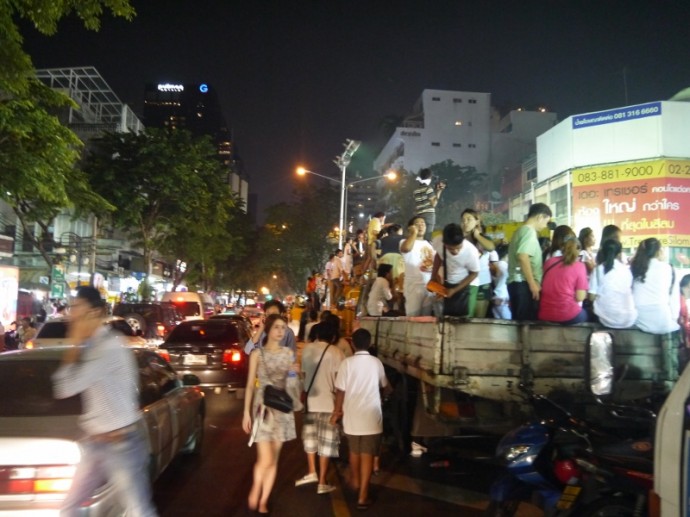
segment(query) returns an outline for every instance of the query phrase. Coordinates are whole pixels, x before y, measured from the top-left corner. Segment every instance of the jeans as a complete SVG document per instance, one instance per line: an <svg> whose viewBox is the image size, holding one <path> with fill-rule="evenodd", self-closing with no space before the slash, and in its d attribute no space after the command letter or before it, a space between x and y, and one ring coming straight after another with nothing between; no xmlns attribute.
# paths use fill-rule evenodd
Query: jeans
<svg viewBox="0 0 690 517"><path fill-rule="evenodd" d="M515 281L508 284L508 289L513 320L528 321L534 321L538 319L538 301L534 300L527 281Z"/></svg>
<svg viewBox="0 0 690 517"><path fill-rule="evenodd" d="M419 214L424 220L426 224L426 232L424 238L427 240L431 240L433 231L435 226L436 216L435 212L431 212L427 213Z"/></svg>
<svg viewBox="0 0 690 517"><path fill-rule="evenodd" d="M88 439L81 443L82 456L70 489L63 504L60 516L73 516L84 515L80 504L91 497L95 490L107 481L111 483L114 493L114 497L125 511L128 517L152 517L157 515L152 499L148 467L149 463L149 454L144 438L137 428L123 435L120 440L107 442Z"/></svg>

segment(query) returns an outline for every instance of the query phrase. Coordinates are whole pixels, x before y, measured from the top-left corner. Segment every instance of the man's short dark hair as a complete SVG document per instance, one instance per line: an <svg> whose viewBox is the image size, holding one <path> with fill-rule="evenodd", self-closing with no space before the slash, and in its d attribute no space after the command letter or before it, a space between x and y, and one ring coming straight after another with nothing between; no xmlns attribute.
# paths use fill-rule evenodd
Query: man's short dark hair
<svg viewBox="0 0 690 517"><path fill-rule="evenodd" d="M442 241L444 245L456 246L462 243L464 239L464 236L462 228L459 224L454 223L450 223L445 226L443 230Z"/></svg>
<svg viewBox="0 0 690 517"><path fill-rule="evenodd" d="M425 169L421 169L419 173L419 178L423 180L429 179L431 177L432 173L430 169L428 168L423 168Z"/></svg>
<svg viewBox="0 0 690 517"><path fill-rule="evenodd" d="M285 306L278 300L273 299L266 302L265 301L264 308L263 307L265 313L269 308L273 307L277 307L279 311L279 314L284 314L286 311Z"/></svg>
<svg viewBox="0 0 690 517"><path fill-rule="evenodd" d="M381 211L377 212L373 215L374 218L378 218L386 216L385 215L385 213Z"/></svg>
<svg viewBox="0 0 690 517"><path fill-rule="evenodd" d="M544 203L535 203L530 206L528 214L528 219L536 216L541 215L552 217L552 212L548 205Z"/></svg>
<svg viewBox="0 0 690 517"><path fill-rule="evenodd" d="M324 321L313 326L315 334L316 339L331 344L335 341L335 338L338 333L338 329L329 321Z"/></svg>
<svg viewBox="0 0 690 517"><path fill-rule="evenodd" d="M352 337L352 341L353 345L356 350L368 350L371 344L371 334L367 329L360 328L353 332Z"/></svg>
<svg viewBox="0 0 690 517"><path fill-rule="evenodd" d="M390 264L379 264L377 271L377 276L380 277L384 277L391 271L392 271L393 266Z"/></svg>
<svg viewBox="0 0 690 517"><path fill-rule="evenodd" d="M101 296L100 292L95 288L91 286L78 286L76 297L83 300L88 303L90 307L95 308L105 308L106 302Z"/></svg>

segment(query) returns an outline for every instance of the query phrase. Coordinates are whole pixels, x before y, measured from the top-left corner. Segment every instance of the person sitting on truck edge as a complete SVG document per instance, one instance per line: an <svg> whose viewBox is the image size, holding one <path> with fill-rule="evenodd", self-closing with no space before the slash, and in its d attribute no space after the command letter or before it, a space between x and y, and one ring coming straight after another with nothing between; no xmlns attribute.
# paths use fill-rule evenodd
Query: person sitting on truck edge
<svg viewBox="0 0 690 517"><path fill-rule="evenodd" d="M664 334L674 332L680 329L678 321L680 310L680 296L678 284L675 280L675 273L671 265L663 261L664 257L660 241L655 238L647 238L642 241L631 261L630 265L633 278L633 296L638 315L635 325L640 330L654 334Z"/></svg>
<svg viewBox="0 0 690 517"><path fill-rule="evenodd" d="M601 324L610 328L627 328L632 327L637 319L637 310L634 303L632 291L633 278L629 266L622 262L622 247L619 241L612 239L608 239L602 243L597 256L602 257L602 262L597 265L591 276L588 298L593 301L593 309Z"/></svg>
<svg viewBox="0 0 690 517"><path fill-rule="evenodd" d="M269 300L264 305L264 316L261 323L253 332L246 344L244 350L247 355L251 354L252 350L261 346L265 336L264 325L266 317L272 314L279 314L286 318L286 310L283 304L277 300ZM288 326L281 342L281 346L286 346L296 353L296 339L293 330Z"/></svg>
<svg viewBox="0 0 690 517"><path fill-rule="evenodd" d="M582 308L581 303L587 295L588 286L587 271L585 264L579 261L579 243L573 229L563 224L554 230L554 235L559 235L560 248L554 251L553 256L544 263L544 273L542 279L542 288L539 307L539 320L569 325L586 322L589 318L586 310ZM558 240L554 237L554 244Z"/></svg>
<svg viewBox="0 0 690 517"><path fill-rule="evenodd" d="M545 203L537 203L530 206L526 223L517 230L513 236L509 245L509 269L508 288L513 320L536 320L541 287L542 273L542 252L538 239L538 232L546 228L552 216L551 210Z"/></svg>
<svg viewBox="0 0 690 517"><path fill-rule="evenodd" d="M443 316L465 316L474 317L476 298L479 282L478 276L480 268L479 250L469 240L464 238L462 226L454 223L450 223L444 227L442 236L436 236L432 242L435 253L432 275L432 279L443 283L448 290L443 301ZM439 270L442 265L445 269L445 279L439 276ZM464 289L469 289L469 297L465 298L460 295Z"/></svg>

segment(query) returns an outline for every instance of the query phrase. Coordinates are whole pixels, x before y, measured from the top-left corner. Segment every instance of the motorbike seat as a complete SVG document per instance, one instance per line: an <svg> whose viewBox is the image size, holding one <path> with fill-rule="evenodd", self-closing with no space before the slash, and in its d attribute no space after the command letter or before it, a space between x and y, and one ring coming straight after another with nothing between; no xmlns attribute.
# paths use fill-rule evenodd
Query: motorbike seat
<svg viewBox="0 0 690 517"><path fill-rule="evenodd" d="M646 439L644 440L627 440L619 442L599 445L594 450L594 454L615 466L627 468L647 473L653 473L653 462L654 452L651 440Z"/></svg>

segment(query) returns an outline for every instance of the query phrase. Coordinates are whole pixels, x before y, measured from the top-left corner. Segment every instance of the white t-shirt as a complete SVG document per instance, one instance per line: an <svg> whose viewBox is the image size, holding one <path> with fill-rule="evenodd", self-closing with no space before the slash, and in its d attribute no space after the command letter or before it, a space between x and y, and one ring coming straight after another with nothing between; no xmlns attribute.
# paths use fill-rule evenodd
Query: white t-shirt
<svg viewBox="0 0 690 517"><path fill-rule="evenodd" d="M463 240L461 248L458 254L454 255L447 251L445 253L448 264L443 264L446 269L447 282L454 285L459 283L471 273L479 273L480 269L480 255L478 250L474 244L467 240ZM435 251L443 262L443 251L444 247L441 234L433 239L432 244ZM478 275L469 285L480 286ZM485 253L488 267L488 262L489 254Z"/></svg>
<svg viewBox="0 0 690 517"><path fill-rule="evenodd" d="M635 324L638 328L649 333L662 334L679 330L678 318L680 307L680 298L678 282L672 282L673 273L670 265L655 258L651 258L644 282L634 280L632 289L635 305L638 311L638 318Z"/></svg>
<svg viewBox="0 0 690 517"><path fill-rule="evenodd" d="M335 381L338 369L345 358L337 346L331 345L326 352L316 373L316 377L309 391L308 400L308 406L309 412L319 412L330 413L334 410L335 390ZM304 391L308 388L320 359L327 347L327 343L319 341L306 344L302 352L301 367L305 375L304 380Z"/></svg>
<svg viewBox="0 0 690 517"><path fill-rule="evenodd" d="M408 252L401 251L405 265L405 273L404 282L405 290L408 291L408 286L421 285L425 286L431 278L431 274L433 266L434 250L431 244L428 241L419 239L414 242L412 250Z"/></svg>
<svg viewBox="0 0 690 517"><path fill-rule="evenodd" d="M507 287L508 267L508 263L504 260L500 260L496 263L497 273L495 279L495 285L493 294L493 298L497 298L505 301L509 299L509 295Z"/></svg>
<svg viewBox="0 0 690 517"><path fill-rule="evenodd" d="M627 328L632 327L637 319L638 314L633 299L632 288L633 278L629 267L615 259L613 267L608 273L604 273L604 265L600 264L594 269L590 278L590 284L589 292L597 295L593 303L594 311L603 325L612 328Z"/></svg>
<svg viewBox="0 0 690 517"><path fill-rule="evenodd" d="M389 282L385 277L377 277L374 282L370 290L369 297L367 303L367 313L371 316L381 316L386 302L392 298L392 295Z"/></svg>
<svg viewBox="0 0 690 517"><path fill-rule="evenodd" d="M370 355L367 351L356 351L354 356L346 359L341 363L335 382L336 388L345 392L343 410L343 424L345 433L358 436L379 434L383 432L383 423L380 394L379 389L388 385L383 366L379 359Z"/></svg>
<svg viewBox="0 0 690 517"><path fill-rule="evenodd" d="M490 263L494 263L499 261L498 255L495 250L488 252L486 251L480 255L480 268L478 278L478 285L483 286L481 285L491 284L492 279L491 276Z"/></svg>

